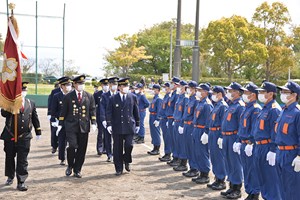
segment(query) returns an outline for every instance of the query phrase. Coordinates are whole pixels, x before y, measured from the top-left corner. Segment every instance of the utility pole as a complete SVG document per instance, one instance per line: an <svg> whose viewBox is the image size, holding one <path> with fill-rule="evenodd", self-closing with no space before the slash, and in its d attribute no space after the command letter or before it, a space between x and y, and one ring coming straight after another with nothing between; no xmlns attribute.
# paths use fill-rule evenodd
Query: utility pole
<svg viewBox="0 0 300 200"><path fill-rule="evenodd" d="M174 76L180 77L181 65L181 49L180 45L181 31L181 0L178 0L177 20L176 37L176 44L174 52Z"/></svg>
<svg viewBox="0 0 300 200"><path fill-rule="evenodd" d="M173 78L172 77L172 53L173 49L172 44L173 40L172 42L173 32L173 23L170 28L170 59L169 74L169 79Z"/></svg>
<svg viewBox="0 0 300 200"><path fill-rule="evenodd" d="M200 78L200 72L201 74L199 63L200 52L199 51L199 8L200 0L196 0L196 13L195 30L195 39L193 49L192 66L192 80L198 82Z"/></svg>

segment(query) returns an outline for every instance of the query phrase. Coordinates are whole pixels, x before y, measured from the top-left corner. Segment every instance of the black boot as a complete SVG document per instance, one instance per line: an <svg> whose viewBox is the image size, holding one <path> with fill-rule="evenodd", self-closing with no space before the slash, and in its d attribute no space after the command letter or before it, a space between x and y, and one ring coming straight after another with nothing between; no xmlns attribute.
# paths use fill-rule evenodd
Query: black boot
<svg viewBox="0 0 300 200"><path fill-rule="evenodd" d="M245 200L252 200L253 194L248 194L248 195Z"/></svg>
<svg viewBox="0 0 300 200"><path fill-rule="evenodd" d="M187 172L183 172L182 175L186 177L195 177L199 175L199 171L196 169L191 169Z"/></svg>
<svg viewBox="0 0 300 200"><path fill-rule="evenodd" d="M144 137L142 137L138 136L140 137L136 140L135 141L136 144L140 144L144 143Z"/></svg>
<svg viewBox="0 0 300 200"><path fill-rule="evenodd" d="M159 155L160 153L159 148L160 150L160 146L154 146L153 150L151 151L146 152L150 155Z"/></svg>
<svg viewBox="0 0 300 200"><path fill-rule="evenodd" d="M226 196L232 192L233 192L233 186L231 182L229 182L229 185L230 187L227 191L219 193L223 196ZM212 189L213 189L213 188L212 187Z"/></svg>
<svg viewBox="0 0 300 200"><path fill-rule="evenodd" d="M179 159L175 157L174 156L172 160L167 162L168 165L170 165L170 164L175 162Z"/></svg>
<svg viewBox="0 0 300 200"><path fill-rule="evenodd" d="M242 184L233 184L233 191L227 195L226 196L227 199L236 199L241 198L241 190Z"/></svg>
<svg viewBox="0 0 300 200"><path fill-rule="evenodd" d="M221 190L226 189L225 178L223 179L216 179L216 180L212 185L211 183L211 188L214 190ZM210 186L208 185L207 185L208 187Z"/></svg>
<svg viewBox="0 0 300 200"><path fill-rule="evenodd" d="M181 162L179 158L174 158L172 163L171 160L169 165L173 167L178 166L180 163Z"/></svg>
<svg viewBox="0 0 300 200"><path fill-rule="evenodd" d="M169 153L170 154L165 154L164 156L159 158L160 161L165 162L172 160L171 159L171 154Z"/></svg>
<svg viewBox="0 0 300 200"><path fill-rule="evenodd" d="M252 194L252 200L259 200L259 193L257 194Z"/></svg>
<svg viewBox="0 0 300 200"><path fill-rule="evenodd" d="M187 159L180 159L180 164L178 166L174 167L173 168L174 171L186 171L187 169Z"/></svg>
<svg viewBox="0 0 300 200"><path fill-rule="evenodd" d="M210 179L209 178L208 173L202 172L199 174L201 175L197 177L200 177L196 179L195 182L195 183L200 184L204 184L209 183Z"/></svg>

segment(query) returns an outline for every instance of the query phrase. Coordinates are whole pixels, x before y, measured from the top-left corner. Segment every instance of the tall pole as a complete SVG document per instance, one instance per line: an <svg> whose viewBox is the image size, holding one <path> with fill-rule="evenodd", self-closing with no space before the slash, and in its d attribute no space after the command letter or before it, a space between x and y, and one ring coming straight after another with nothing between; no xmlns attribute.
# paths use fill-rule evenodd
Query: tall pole
<svg viewBox="0 0 300 200"><path fill-rule="evenodd" d="M181 31L181 0L178 0L177 20L176 37L176 44L174 52L174 76L180 77L181 65L181 49L180 45Z"/></svg>
<svg viewBox="0 0 300 200"><path fill-rule="evenodd" d="M36 52L35 51L36 56L35 54L36 60L35 65L36 69L35 74L35 94L37 94L37 90L38 78L38 4L36 0L36 17L35 15L36 21L36 44L35 48Z"/></svg>
<svg viewBox="0 0 300 200"><path fill-rule="evenodd" d="M63 50L62 55L62 76L64 76L65 59L65 10L66 4L64 3L63 18L63 43L62 52Z"/></svg>
<svg viewBox="0 0 300 200"><path fill-rule="evenodd" d="M170 80L172 76L172 53L173 49L172 44L173 30L173 25L172 23L170 30L170 61L169 74Z"/></svg>
<svg viewBox="0 0 300 200"><path fill-rule="evenodd" d="M199 6L200 0L196 0L196 13L195 30L195 39L193 48L192 67L192 80L196 81L197 82L199 81L200 75L199 59L200 55L199 48Z"/></svg>

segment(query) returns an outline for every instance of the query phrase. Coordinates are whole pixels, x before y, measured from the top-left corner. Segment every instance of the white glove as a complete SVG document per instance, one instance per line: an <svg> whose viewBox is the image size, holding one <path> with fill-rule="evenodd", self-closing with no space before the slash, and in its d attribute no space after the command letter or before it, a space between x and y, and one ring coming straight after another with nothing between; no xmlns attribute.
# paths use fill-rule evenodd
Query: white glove
<svg viewBox="0 0 300 200"><path fill-rule="evenodd" d="M92 124L91 127L94 133L96 131L97 127L97 125L96 124Z"/></svg>
<svg viewBox="0 0 300 200"><path fill-rule="evenodd" d="M168 127L168 122L166 122L166 126Z"/></svg>
<svg viewBox="0 0 300 200"><path fill-rule="evenodd" d="M251 157L252 156L253 146L252 144L247 144L244 151L245 151L245 154L249 157Z"/></svg>
<svg viewBox="0 0 300 200"><path fill-rule="evenodd" d="M173 121L172 126L176 125L175 124L175 121Z"/></svg>
<svg viewBox="0 0 300 200"><path fill-rule="evenodd" d="M183 134L184 130L184 128L180 126L179 125L178 130L179 134Z"/></svg>
<svg viewBox="0 0 300 200"><path fill-rule="evenodd" d="M208 134L205 133L205 131L202 135L200 140L202 143L202 144L206 145L204 144L208 144Z"/></svg>
<svg viewBox="0 0 300 200"><path fill-rule="evenodd" d="M159 125L159 121L157 120L156 119L153 123L155 127L158 127Z"/></svg>
<svg viewBox="0 0 300 200"><path fill-rule="evenodd" d="M274 166L275 165L276 157L276 153L270 151L267 153L266 160L268 161L269 165Z"/></svg>
<svg viewBox="0 0 300 200"><path fill-rule="evenodd" d="M138 125L135 129L135 133L138 133L140 129L140 127Z"/></svg>
<svg viewBox="0 0 300 200"><path fill-rule="evenodd" d="M51 122L51 126L56 127L58 127L59 121L55 121L57 122Z"/></svg>
<svg viewBox="0 0 300 200"><path fill-rule="evenodd" d="M57 126L56 136L58 136L60 131L62 128L62 126L60 125Z"/></svg>
<svg viewBox="0 0 300 200"><path fill-rule="evenodd" d="M102 124L104 128L107 128L107 122L105 121L103 121Z"/></svg>
<svg viewBox="0 0 300 200"><path fill-rule="evenodd" d="M47 115L48 120L52 119L51 118L51 115Z"/></svg>
<svg viewBox="0 0 300 200"><path fill-rule="evenodd" d="M107 129L107 131L110 133L108 134L112 134L112 126L108 126Z"/></svg>
<svg viewBox="0 0 300 200"><path fill-rule="evenodd" d="M41 135L36 135L36 140L40 140L41 139Z"/></svg>
<svg viewBox="0 0 300 200"><path fill-rule="evenodd" d="M233 146L233 150L234 152L239 154L240 156L240 153L241 143L237 142L234 142Z"/></svg>
<svg viewBox="0 0 300 200"><path fill-rule="evenodd" d="M222 149L223 138L218 138L217 143L220 149Z"/></svg>
<svg viewBox="0 0 300 200"><path fill-rule="evenodd" d="M295 157L295 158L292 163L292 166L294 166L294 171L296 172L300 172L300 156L299 156Z"/></svg>

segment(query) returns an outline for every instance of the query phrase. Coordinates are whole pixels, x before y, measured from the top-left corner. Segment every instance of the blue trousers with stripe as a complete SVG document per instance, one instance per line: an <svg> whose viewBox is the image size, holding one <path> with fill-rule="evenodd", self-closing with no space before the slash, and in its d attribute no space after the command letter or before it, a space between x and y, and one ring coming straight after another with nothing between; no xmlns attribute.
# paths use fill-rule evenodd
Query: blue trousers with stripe
<svg viewBox="0 0 300 200"><path fill-rule="evenodd" d="M176 140L174 132L174 126L172 125L174 120L173 118L169 118L168 121L168 128L170 139L171 151L173 155L173 157L177 157L174 155L178 155L176 151L175 145L176 141L174 140Z"/></svg>
<svg viewBox="0 0 300 200"><path fill-rule="evenodd" d="M193 142L192 133L194 128L192 124L191 125L185 124L184 125L184 138L186 151L187 157L189 163L190 169L197 169L197 165L195 159L194 150L194 146Z"/></svg>
<svg viewBox="0 0 300 200"><path fill-rule="evenodd" d="M198 128L194 128L194 130L192 134L194 146L194 159L196 163L198 171L205 173L209 173L210 169L209 155L208 148L208 144L206 144L204 145L200 140L200 139L204 132L204 129Z"/></svg>
<svg viewBox="0 0 300 200"><path fill-rule="evenodd" d="M138 134L140 137L145 137L145 128L144 124L146 113L146 111L141 111L139 112L140 120L140 128Z"/></svg>
<svg viewBox="0 0 300 200"><path fill-rule="evenodd" d="M171 143L169 134L168 129L166 125L166 123L168 120L166 117L165 119L161 119L160 121L160 125L163 135L164 146L164 150L165 154L170 154L171 152L171 146L170 142Z"/></svg>
<svg viewBox="0 0 300 200"><path fill-rule="evenodd" d="M152 138L151 143L155 146L160 146L161 144L160 131L160 127L154 127L156 126L152 123L156 120L156 115L154 115L150 114L149 121L150 130L151 140Z"/></svg>

